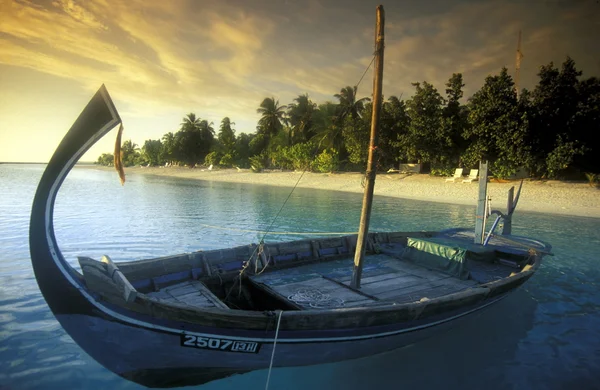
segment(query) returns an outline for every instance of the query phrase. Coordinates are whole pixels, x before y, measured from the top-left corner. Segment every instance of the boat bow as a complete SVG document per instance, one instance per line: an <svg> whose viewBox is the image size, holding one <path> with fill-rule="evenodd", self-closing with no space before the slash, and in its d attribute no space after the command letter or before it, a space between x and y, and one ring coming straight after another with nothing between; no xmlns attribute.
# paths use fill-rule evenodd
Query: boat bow
<svg viewBox="0 0 600 390"><path fill-rule="evenodd" d="M57 245L54 232L53 215L56 196L61 185L71 169L89 148L121 121L116 109L104 85L102 85L81 113L61 142L50 160L42 176L33 201L30 223L30 253L35 275L41 291L54 314L82 313L89 312L91 305L79 292L81 286L80 275L74 271L62 255Z"/></svg>

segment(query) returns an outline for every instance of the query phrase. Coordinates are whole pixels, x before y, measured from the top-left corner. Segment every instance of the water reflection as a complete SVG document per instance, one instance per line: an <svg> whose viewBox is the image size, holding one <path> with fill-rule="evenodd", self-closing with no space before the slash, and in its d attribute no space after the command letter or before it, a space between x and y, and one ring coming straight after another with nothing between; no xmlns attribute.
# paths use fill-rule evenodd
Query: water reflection
<svg viewBox="0 0 600 390"><path fill-rule="evenodd" d="M322 366L274 370L270 388L302 389L431 388L466 389L595 388L600 370L600 308L598 255L600 248L600 219L526 213L518 210L514 219L514 234L530 235L553 244L554 257L548 257L537 274L520 290L480 316L445 333L405 349L365 359ZM261 237L254 231L266 229L289 194L289 189L222 183L209 183L169 178L129 175L126 187L121 187L113 172L74 169L58 195L55 217L56 234L66 259L75 265L77 255L100 256L108 253L116 260L129 260L255 242ZM0 166L0 354L0 388L21 389L58 388L140 388L107 371L90 358L65 334L48 309L37 287L30 264L28 246L28 221L32 198L44 166ZM358 194L297 189L278 218L274 230L289 232L356 231L362 197ZM432 230L460 225L471 226L474 220L474 207L377 197L372 216L372 230ZM264 388L266 371L259 371L210 383L201 389ZM268 236L267 240L290 240L298 237L279 234Z"/></svg>

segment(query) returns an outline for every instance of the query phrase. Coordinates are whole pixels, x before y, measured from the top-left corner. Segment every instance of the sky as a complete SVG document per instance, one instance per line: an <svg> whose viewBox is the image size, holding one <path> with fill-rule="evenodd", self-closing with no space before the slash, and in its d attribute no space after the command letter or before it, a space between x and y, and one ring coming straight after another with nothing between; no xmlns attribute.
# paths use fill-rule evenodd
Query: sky
<svg viewBox="0 0 600 390"><path fill-rule="evenodd" d="M105 84L124 122L123 139L131 139L140 146L148 139L160 139L166 132L178 130L184 116L191 112L214 123L216 131L223 117L229 116L237 133L254 133L259 116L255 111L264 97L272 97L287 105L298 95L307 93L314 102L336 101L333 95L343 87L355 85L373 58L375 8L380 3L367 0L169 0L0 0L0 162L47 162L67 130L98 88ZM600 76L600 4L599 0L414 0L395 0L385 4L385 52L383 94L410 97L414 91L413 82L430 81L443 95L446 81L455 71L463 74L466 98L479 89L488 75L498 73L504 65L514 74L518 32L522 29L521 87L532 88L536 83L539 66L552 61L559 66L569 54L585 77ZM94 161L101 153L113 151L115 130L92 147L81 161ZM359 97L371 96L372 72L368 71L358 89Z"/></svg>

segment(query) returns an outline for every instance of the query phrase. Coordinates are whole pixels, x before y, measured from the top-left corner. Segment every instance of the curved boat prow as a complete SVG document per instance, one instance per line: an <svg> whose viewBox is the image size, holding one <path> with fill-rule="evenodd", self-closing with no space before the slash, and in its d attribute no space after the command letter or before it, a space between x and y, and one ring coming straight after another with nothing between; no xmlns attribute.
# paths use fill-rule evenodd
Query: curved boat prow
<svg viewBox="0 0 600 390"><path fill-rule="evenodd" d="M61 142L50 160L43 174L37 189L32 207L30 223L30 253L35 275L41 291L44 297L54 314L86 312L90 310L90 304L78 293L79 277L65 260L56 244L53 223L53 210L56 196L61 185L69 172L85 152L100 138L122 121L104 85L102 85L83 110Z"/></svg>

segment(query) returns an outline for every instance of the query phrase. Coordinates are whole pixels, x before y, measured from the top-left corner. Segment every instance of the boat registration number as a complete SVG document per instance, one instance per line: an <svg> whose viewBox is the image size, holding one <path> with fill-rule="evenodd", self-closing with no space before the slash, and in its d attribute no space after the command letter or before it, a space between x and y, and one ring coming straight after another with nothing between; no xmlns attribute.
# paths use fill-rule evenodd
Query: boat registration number
<svg viewBox="0 0 600 390"><path fill-rule="evenodd" d="M256 342L251 342L234 340L202 337L191 335L181 335L181 346L186 347L224 351L247 353L258 353L260 344Z"/></svg>

